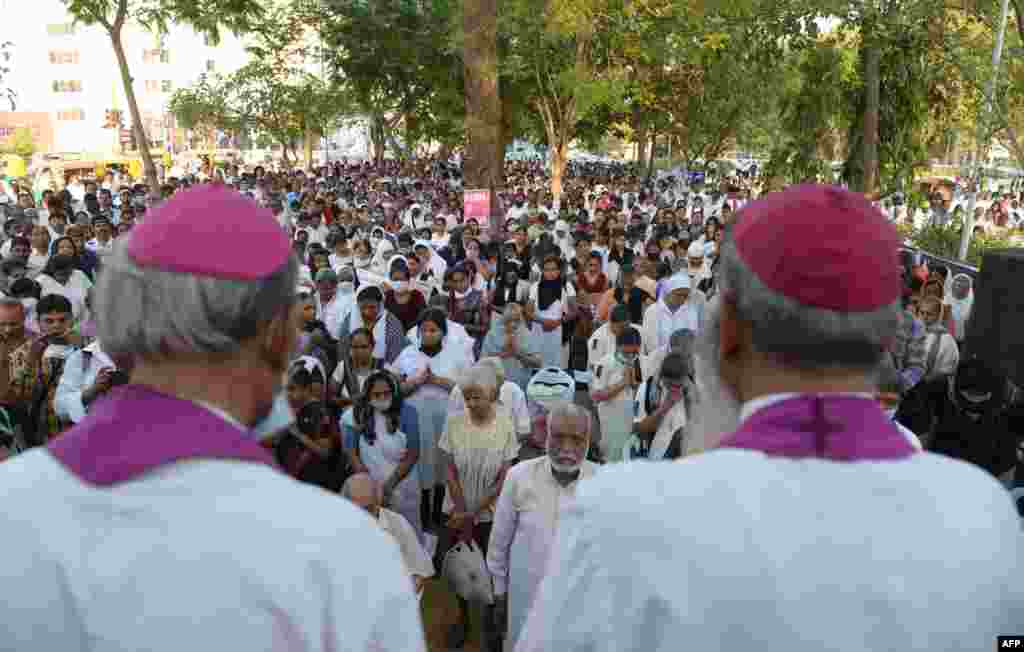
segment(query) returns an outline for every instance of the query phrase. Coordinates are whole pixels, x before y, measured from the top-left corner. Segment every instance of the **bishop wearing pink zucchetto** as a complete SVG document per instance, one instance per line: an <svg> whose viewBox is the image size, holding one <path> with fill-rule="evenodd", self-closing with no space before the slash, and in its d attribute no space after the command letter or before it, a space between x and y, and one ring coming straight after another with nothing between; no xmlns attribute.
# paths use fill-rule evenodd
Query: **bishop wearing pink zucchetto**
<svg viewBox="0 0 1024 652"><path fill-rule="evenodd" d="M90 407L88 415L64 435L4 463L0 469L0 493L6 498L0 521L5 553L0 564L0 650L139 650L177 652L184 650L367 650L417 652L424 650L418 607L396 547L365 513L342 499L293 480L278 470L258 440L293 421L281 383L298 336L294 295L298 266L287 239L271 213L225 186L202 186L175 195L157 208L105 257L93 302L102 350L133 369L130 383L114 389Z"/></svg>

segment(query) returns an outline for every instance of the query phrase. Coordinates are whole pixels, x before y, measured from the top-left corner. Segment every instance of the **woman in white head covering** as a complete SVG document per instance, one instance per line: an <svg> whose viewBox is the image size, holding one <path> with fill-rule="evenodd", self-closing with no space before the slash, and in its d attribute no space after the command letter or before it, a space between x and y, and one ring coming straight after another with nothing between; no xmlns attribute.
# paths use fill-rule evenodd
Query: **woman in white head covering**
<svg viewBox="0 0 1024 652"><path fill-rule="evenodd" d="M970 317L974 299L973 284L970 276L961 272L953 277L946 303L951 307L951 318L953 329L952 335L958 343L962 342L966 332L966 326Z"/></svg>

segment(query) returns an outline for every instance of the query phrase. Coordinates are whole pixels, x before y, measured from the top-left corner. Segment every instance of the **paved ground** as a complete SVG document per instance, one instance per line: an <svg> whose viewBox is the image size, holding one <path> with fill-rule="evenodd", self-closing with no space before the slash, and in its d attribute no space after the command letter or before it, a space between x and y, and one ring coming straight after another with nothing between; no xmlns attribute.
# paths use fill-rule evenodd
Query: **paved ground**
<svg viewBox="0 0 1024 652"><path fill-rule="evenodd" d="M427 583L421 605L421 612L423 619L425 633L429 652L449 652L449 648L445 644L447 628L457 621L458 607L455 595L451 591L445 580L435 576ZM478 615L474 615L474 621L466 644L461 652L480 652L480 621Z"/></svg>

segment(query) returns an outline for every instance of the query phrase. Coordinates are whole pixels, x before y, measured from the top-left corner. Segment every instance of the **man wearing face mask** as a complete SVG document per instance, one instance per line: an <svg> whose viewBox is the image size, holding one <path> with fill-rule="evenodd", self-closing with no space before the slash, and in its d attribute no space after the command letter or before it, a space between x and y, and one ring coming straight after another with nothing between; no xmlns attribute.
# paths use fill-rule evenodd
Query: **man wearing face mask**
<svg viewBox="0 0 1024 652"><path fill-rule="evenodd" d="M527 614L547 569L549 556L557 533L558 514L574 497L579 481L592 477L598 471L598 466L586 460L590 442L591 419L589 413L579 406L567 402L554 405L547 418L547 455L519 463L508 472L496 506L487 556L487 566L494 579L497 625L505 633L505 650L514 649Z"/></svg>
<svg viewBox="0 0 1024 652"><path fill-rule="evenodd" d="M0 566L5 646L14 649L80 650L99 639L118 649L288 648L298 639L335 649L424 650L417 604L396 548L356 507L318 490L295 482L278 471L258 439L287 426L291 418L282 384L297 337L294 297L298 268L287 239L270 212L227 188L206 186L179 193L156 209L106 258L95 300L99 342L113 360L133 360L132 383L111 390L80 423L56 440L12 459L0 480L7 503L2 525L8 557ZM361 550L358 560L335 552L338 540ZM74 607L88 599L88 615ZM261 586L255 594L239 587Z"/></svg>

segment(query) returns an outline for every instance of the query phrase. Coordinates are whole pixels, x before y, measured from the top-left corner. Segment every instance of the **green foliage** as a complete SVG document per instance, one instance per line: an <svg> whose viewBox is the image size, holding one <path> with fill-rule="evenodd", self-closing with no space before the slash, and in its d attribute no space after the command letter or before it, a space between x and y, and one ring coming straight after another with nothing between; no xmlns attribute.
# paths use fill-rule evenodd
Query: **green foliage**
<svg viewBox="0 0 1024 652"><path fill-rule="evenodd" d="M934 255L953 260L958 259L963 224L958 216L947 226L926 226L920 229L910 229L909 240L914 246ZM1015 246L1009 238L1002 236L976 235L971 240L966 261L969 265L980 266L985 251L990 249L1007 248Z"/></svg>
<svg viewBox="0 0 1024 652"><path fill-rule="evenodd" d="M196 129L218 129L236 132L247 131L258 142L272 141L281 145L287 158L290 151L294 155L297 141L308 135L324 133L353 111L341 89L309 71L307 63L319 55L318 47L308 34L301 15L291 11L291 7L281 6L265 14L265 19L254 25L248 62L231 75L210 77L203 75L194 85L175 91L168 108L185 127Z"/></svg>
<svg viewBox="0 0 1024 652"><path fill-rule="evenodd" d="M26 127L16 128L14 136L9 144L5 145L2 149L2 153L14 154L26 159L30 159L37 150L37 146L33 137L31 129Z"/></svg>
<svg viewBox="0 0 1024 652"><path fill-rule="evenodd" d="M391 132L405 121L407 138L436 140L451 145L461 142L464 116L462 64L452 46L451 32L456 8L451 0L428 0L420 3L407 0L335 0L327 4L314 0L298 0L297 7L308 23L316 26L324 45L323 60L334 84L343 87L352 104L371 119L373 141L380 151L391 137Z"/></svg>
<svg viewBox="0 0 1024 652"><path fill-rule="evenodd" d="M222 29L226 28L236 33L248 32L263 13L264 3L252 0L62 0L70 14L79 22L87 25L98 24L110 31L127 20L134 21L153 33L160 34L166 33L171 24L186 24L208 37L215 43L219 41Z"/></svg>

